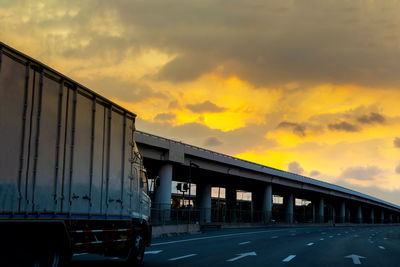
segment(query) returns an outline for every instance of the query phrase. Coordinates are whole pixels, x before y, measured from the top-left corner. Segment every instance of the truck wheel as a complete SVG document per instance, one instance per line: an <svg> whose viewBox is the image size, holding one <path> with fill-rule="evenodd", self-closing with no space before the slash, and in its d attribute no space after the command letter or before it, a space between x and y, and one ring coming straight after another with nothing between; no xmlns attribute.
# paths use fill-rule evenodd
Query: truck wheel
<svg viewBox="0 0 400 267"><path fill-rule="evenodd" d="M34 259L34 266L44 266L57 267L66 266L68 261L66 253L64 252L60 246L58 246L56 242L50 242L48 243L38 247L42 249L36 250L36 251Z"/></svg>
<svg viewBox="0 0 400 267"><path fill-rule="evenodd" d="M140 234L136 235L135 239L131 247L128 255L127 262L129 266L140 266L143 261L145 249L144 239L143 241L142 233L138 233Z"/></svg>

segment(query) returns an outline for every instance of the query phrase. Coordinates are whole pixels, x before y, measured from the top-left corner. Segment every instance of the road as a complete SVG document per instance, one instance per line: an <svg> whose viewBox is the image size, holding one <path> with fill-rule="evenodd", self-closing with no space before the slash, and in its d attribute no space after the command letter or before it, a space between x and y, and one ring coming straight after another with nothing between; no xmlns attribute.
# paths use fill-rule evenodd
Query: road
<svg viewBox="0 0 400 267"><path fill-rule="evenodd" d="M343 226L339 227L272 228L244 229L214 231L202 234L171 238L154 239L151 247L147 248L143 266L248 266L352 266L356 265L373 266L400 266L400 226ZM123 266L123 262L119 259L107 258L90 254L73 256L72 266Z"/></svg>

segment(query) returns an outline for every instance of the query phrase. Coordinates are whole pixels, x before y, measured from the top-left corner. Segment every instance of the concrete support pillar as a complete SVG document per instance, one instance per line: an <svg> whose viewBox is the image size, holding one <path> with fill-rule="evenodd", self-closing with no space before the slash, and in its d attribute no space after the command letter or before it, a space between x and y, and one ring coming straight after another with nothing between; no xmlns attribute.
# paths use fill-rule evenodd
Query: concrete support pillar
<svg viewBox="0 0 400 267"><path fill-rule="evenodd" d="M264 218L264 222L267 223L271 222L272 216L273 199L272 194L272 185L270 184L268 184L265 189L264 191L264 195L262 209L263 214Z"/></svg>
<svg viewBox="0 0 400 267"><path fill-rule="evenodd" d="M197 208L199 209L200 213L200 222L201 224L210 223L211 221L211 184L207 183L200 183L196 184L196 198Z"/></svg>
<svg viewBox="0 0 400 267"><path fill-rule="evenodd" d="M357 211L357 223L361 223L360 224L362 223L362 218L363 220L362 215L362 210L361 206L358 206Z"/></svg>
<svg viewBox="0 0 400 267"><path fill-rule="evenodd" d="M371 207L370 216L370 223L374 224L373 223L375 222L374 209L375 208Z"/></svg>
<svg viewBox="0 0 400 267"><path fill-rule="evenodd" d="M291 224L293 223L294 213L294 198L292 193L290 193L286 196L284 196L283 204L285 209L285 219L287 223Z"/></svg>
<svg viewBox="0 0 400 267"><path fill-rule="evenodd" d="M352 221L352 217L350 208L347 208L347 215L346 216L347 222L351 223Z"/></svg>
<svg viewBox="0 0 400 267"><path fill-rule="evenodd" d="M153 214L152 216L155 221L159 223L163 223L170 220L171 201L171 197L172 175L173 169L172 164L169 163L162 166L159 171L160 186L155 189L155 200Z"/></svg>
<svg viewBox="0 0 400 267"><path fill-rule="evenodd" d="M336 210L334 205L332 205L332 222L335 224L337 220L336 219Z"/></svg>
<svg viewBox="0 0 400 267"><path fill-rule="evenodd" d="M392 214L389 214L389 223L392 223L393 222L393 218Z"/></svg>
<svg viewBox="0 0 400 267"><path fill-rule="evenodd" d="M383 210L382 209L380 219L380 223L382 223L382 225L385 221L385 215Z"/></svg>
<svg viewBox="0 0 400 267"><path fill-rule="evenodd" d="M316 210L315 205L316 207L315 203L312 203L312 222L314 223L318 222L316 220Z"/></svg>
<svg viewBox="0 0 400 267"><path fill-rule="evenodd" d="M262 212L263 198L263 190L257 189L252 191L251 211L251 214L252 222L263 222Z"/></svg>
<svg viewBox="0 0 400 267"><path fill-rule="evenodd" d="M324 199L322 198L320 198L318 206L318 211L317 215L318 219L317 222L320 223L324 223Z"/></svg>
<svg viewBox="0 0 400 267"><path fill-rule="evenodd" d="M345 201L342 201L340 208L339 221L337 222L341 223L345 223L346 221L346 208Z"/></svg>
<svg viewBox="0 0 400 267"><path fill-rule="evenodd" d="M226 221L229 222L236 222L236 198L237 200L236 188L232 186L227 186L226 189Z"/></svg>

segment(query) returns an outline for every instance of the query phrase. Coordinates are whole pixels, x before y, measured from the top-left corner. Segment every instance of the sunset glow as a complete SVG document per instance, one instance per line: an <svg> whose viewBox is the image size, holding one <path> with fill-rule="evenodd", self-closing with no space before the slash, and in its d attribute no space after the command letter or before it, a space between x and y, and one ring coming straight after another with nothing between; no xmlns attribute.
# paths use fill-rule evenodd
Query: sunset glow
<svg viewBox="0 0 400 267"><path fill-rule="evenodd" d="M400 205L400 104L400 1L327 1L280 1L233 2L228 5L222 1L60 1L44 0L40 1L0 1L0 40L96 91L137 114L137 129L269 166L293 172L350 188Z"/></svg>

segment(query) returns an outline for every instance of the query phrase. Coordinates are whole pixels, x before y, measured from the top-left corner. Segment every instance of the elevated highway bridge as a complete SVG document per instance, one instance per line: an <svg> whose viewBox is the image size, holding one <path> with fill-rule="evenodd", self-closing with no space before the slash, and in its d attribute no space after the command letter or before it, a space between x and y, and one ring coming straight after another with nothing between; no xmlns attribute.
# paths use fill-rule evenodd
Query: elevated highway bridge
<svg viewBox="0 0 400 267"><path fill-rule="evenodd" d="M223 214L224 222L234 223L238 220L237 201L237 190L243 190L251 193L251 222L269 223L278 220L291 224L296 222L296 199L308 200L308 222L319 223L400 223L400 206L336 185L240 159L194 146L136 130L135 136L138 147L145 160L145 166L149 173L150 178L159 177L155 187L153 206L153 219L157 224L157 220L169 220L171 205L171 193L172 181L196 184L194 204L194 208L200 211L199 222L205 224L213 222L215 218L212 214L212 187L220 187L225 188L225 194ZM273 196L280 196L284 202L278 205L273 203ZM280 206L280 211L276 212L276 206Z"/></svg>

